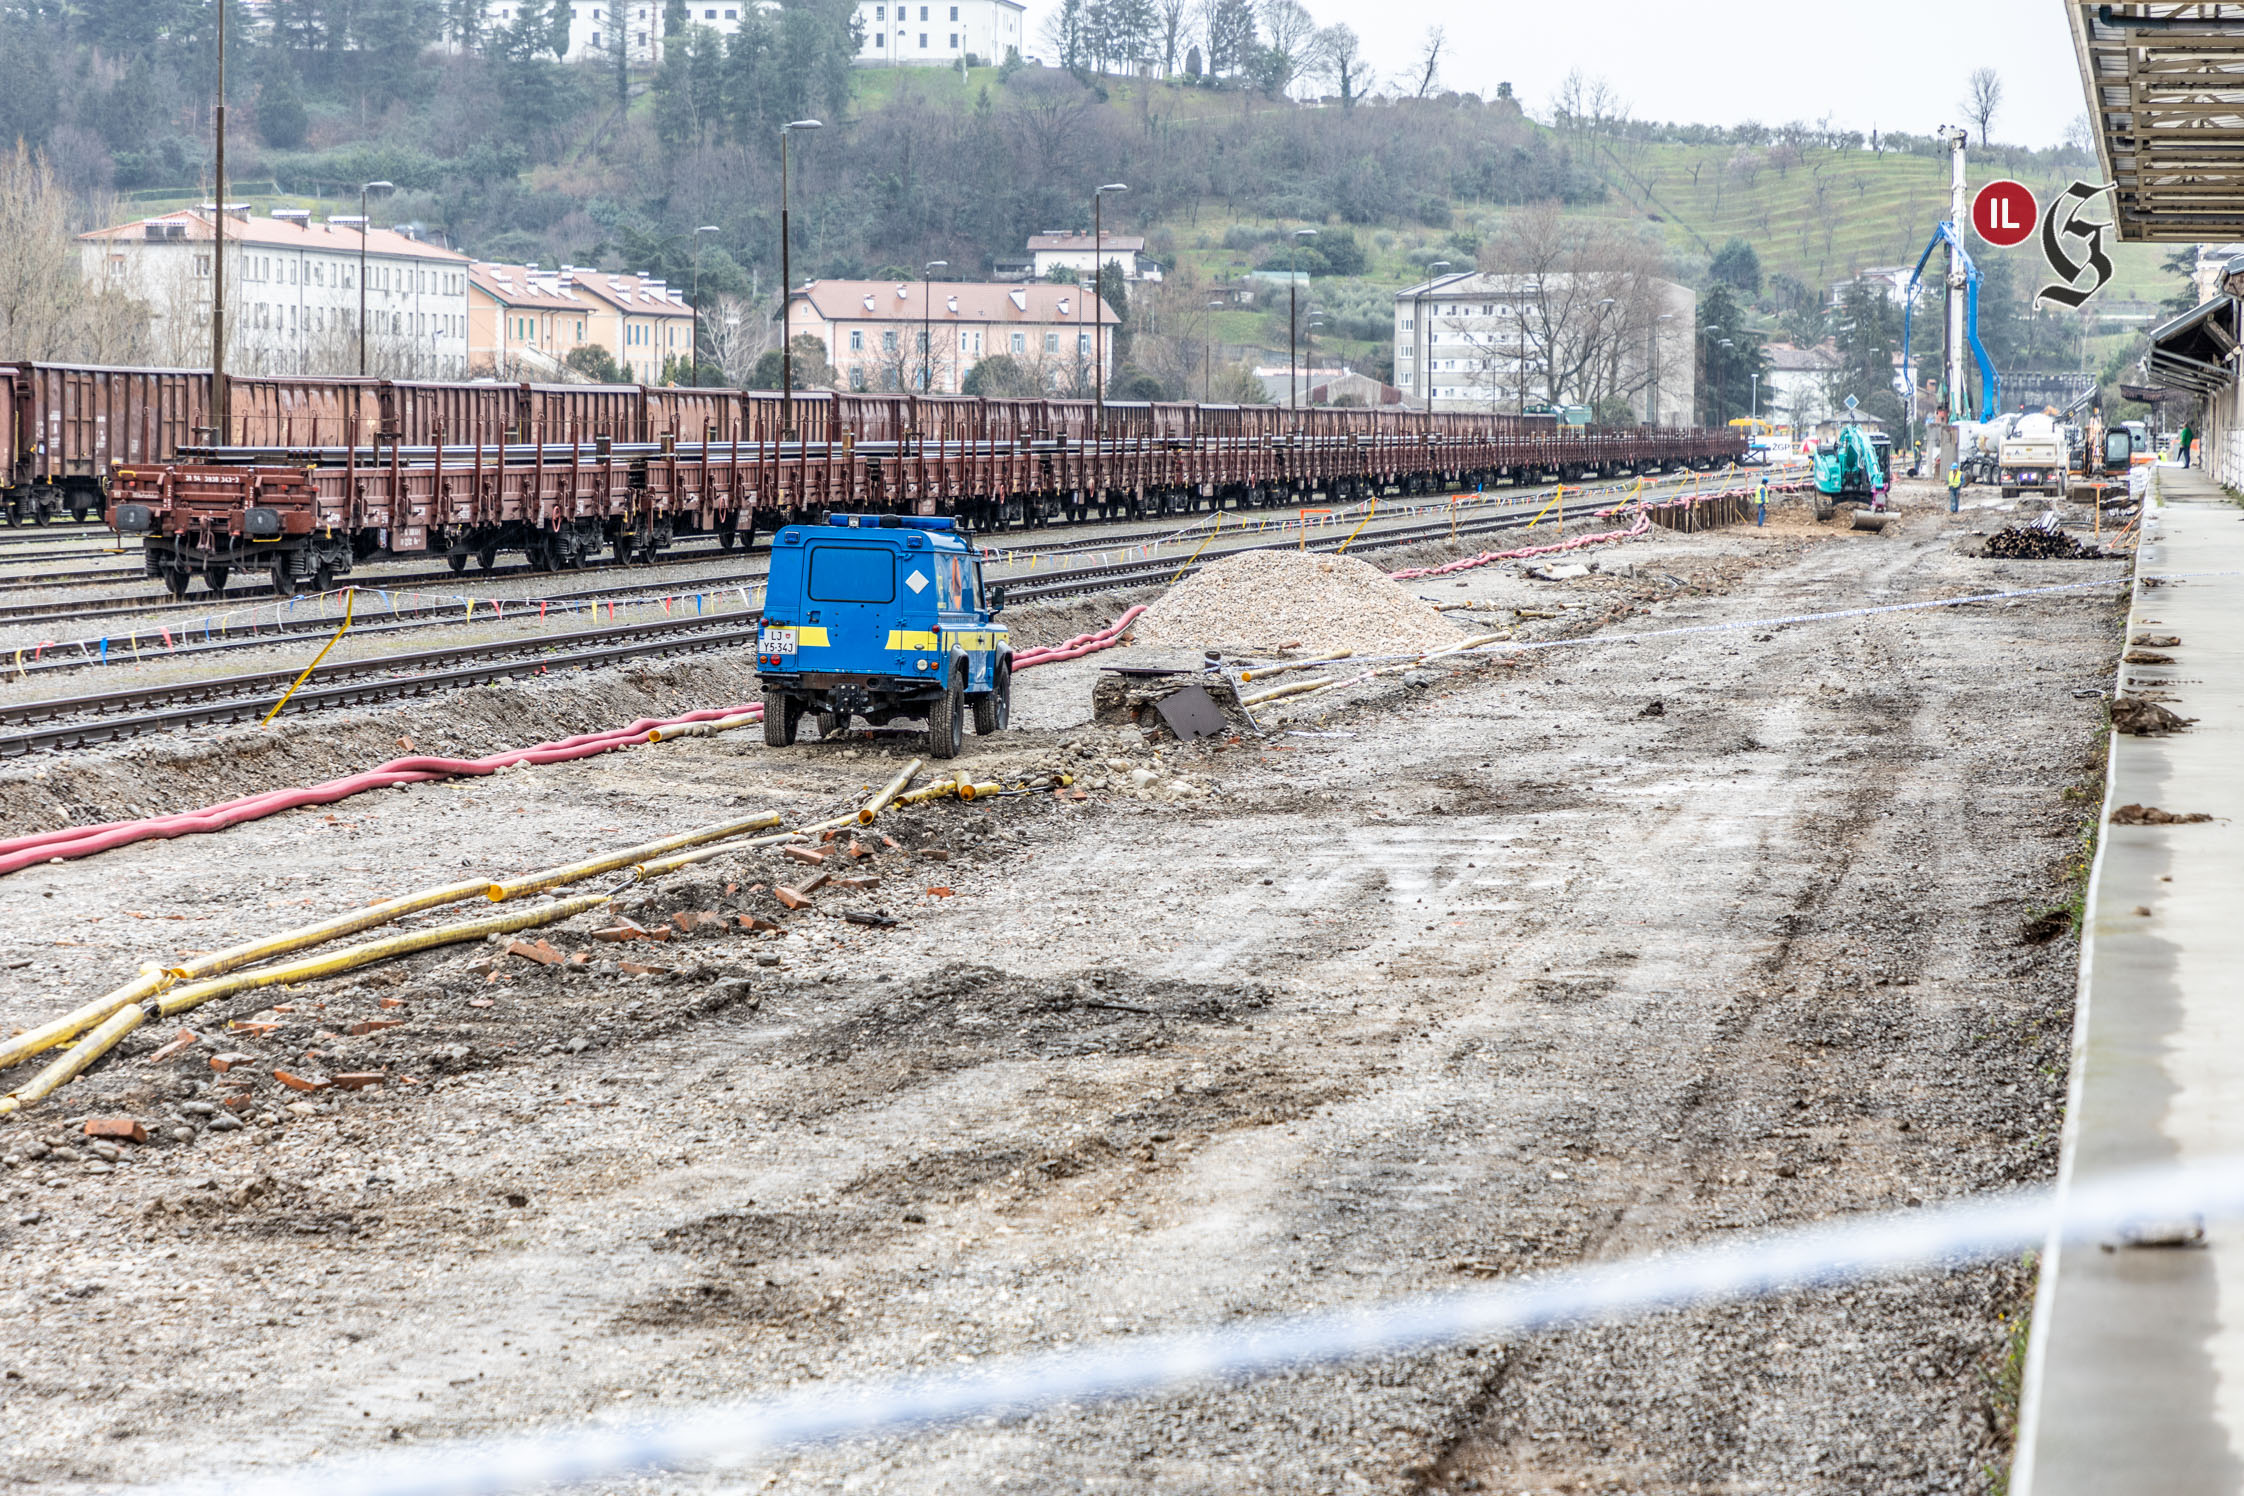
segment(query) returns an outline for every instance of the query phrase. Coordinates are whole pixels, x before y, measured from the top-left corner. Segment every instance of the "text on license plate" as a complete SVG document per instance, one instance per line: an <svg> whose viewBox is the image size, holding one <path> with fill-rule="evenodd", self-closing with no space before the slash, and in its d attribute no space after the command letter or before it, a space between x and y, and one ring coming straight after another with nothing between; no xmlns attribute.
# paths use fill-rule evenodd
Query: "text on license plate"
<svg viewBox="0 0 2244 1496"><path fill-rule="evenodd" d="M773 627L760 630L759 653L769 655L791 655L797 652L797 629L790 627Z"/></svg>

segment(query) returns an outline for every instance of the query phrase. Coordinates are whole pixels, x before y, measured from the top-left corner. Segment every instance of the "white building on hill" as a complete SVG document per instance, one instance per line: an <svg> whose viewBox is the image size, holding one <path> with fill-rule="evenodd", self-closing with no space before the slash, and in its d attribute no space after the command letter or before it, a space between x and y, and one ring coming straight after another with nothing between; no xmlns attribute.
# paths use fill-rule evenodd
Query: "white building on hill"
<svg viewBox="0 0 2244 1496"><path fill-rule="evenodd" d="M861 65L891 65L950 66L970 57L983 64L996 64L1023 45L1025 6L1015 0L907 0L859 0L856 13L865 37L857 59Z"/></svg>
<svg viewBox="0 0 2244 1496"><path fill-rule="evenodd" d="M229 367L241 374L340 374L358 371L361 251L364 255L368 373L383 376L457 380L468 373L469 258L385 228L363 234L356 216L315 222L302 211L279 210L270 218L254 218L238 204L226 216ZM81 271L86 279L127 293L151 307L155 357L164 364L195 366L208 364L216 212L209 205L80 235Z"/></svg>

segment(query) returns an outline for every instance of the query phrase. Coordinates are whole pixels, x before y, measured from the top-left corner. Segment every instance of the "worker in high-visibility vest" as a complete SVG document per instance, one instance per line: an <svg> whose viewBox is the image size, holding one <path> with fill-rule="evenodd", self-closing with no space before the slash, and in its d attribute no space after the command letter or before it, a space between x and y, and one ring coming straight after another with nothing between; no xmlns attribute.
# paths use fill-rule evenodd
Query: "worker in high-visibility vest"
<svg viewBox="0 0 2244 1496"><path fill-rule="evenodd" d="M1947 475L1947 485L1950 501L1950 513L1960 512L1960 492L1964 482L1963 470L1959 464L1952 464Z"/></svg>

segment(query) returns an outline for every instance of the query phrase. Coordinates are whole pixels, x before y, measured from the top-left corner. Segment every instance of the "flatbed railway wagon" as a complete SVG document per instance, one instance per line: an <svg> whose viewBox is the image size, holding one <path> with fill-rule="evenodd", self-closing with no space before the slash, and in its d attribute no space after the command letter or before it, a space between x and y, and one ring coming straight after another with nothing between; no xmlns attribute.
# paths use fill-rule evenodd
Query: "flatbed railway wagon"
<svg viewBox="0 0 2244 1496"><path fill-rule="evenodd" d="M1711 468L1743 458L1744 437L1728 430L1562 428L1500 416L1172 405L1021 401L831 394L798 399L791 441L775 395L704 396L691 410L571 386L565 400L541 404L528 392L508 432L561 434L566 439L453 446L433 420L406 421L440 440L314 449L211 449L171 464L119 469L110 521L121 533L142 535L149 572L183 595L198 574L217 587L238 570L268 571L277 592L326 587L373 555L443 554L455 570L517 549L539 567L569 569L605 547L620 561L653 554L683 535L715 535L727 550L759 531L836 512L959 517L973 527L1296 503L1313 493L1349 498L1513 482ZM698 417L705 431L743 434L685 441L677 429ZM501 417L449 407L453 419L496 421Z"/></svg>

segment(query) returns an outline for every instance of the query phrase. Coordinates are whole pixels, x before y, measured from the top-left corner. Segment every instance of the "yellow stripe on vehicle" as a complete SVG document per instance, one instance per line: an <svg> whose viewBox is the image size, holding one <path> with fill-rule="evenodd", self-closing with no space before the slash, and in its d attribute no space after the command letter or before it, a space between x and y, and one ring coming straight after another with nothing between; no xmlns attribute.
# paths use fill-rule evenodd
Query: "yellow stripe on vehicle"
<svg viewBox="0 0 2244 1496"><path fill-rule="evenodd" d="M802 627L798 629L797 647L830 647L830 642L827 629L821 627Z"/></svg>
<svg viewBox="0 0 2244 1496"><path fill-rule="evenodd" d="M895 630L888 635L887 648L892 651L916 650L931 651L939 648L939 635L933 631L915 631Z"/></svg>

